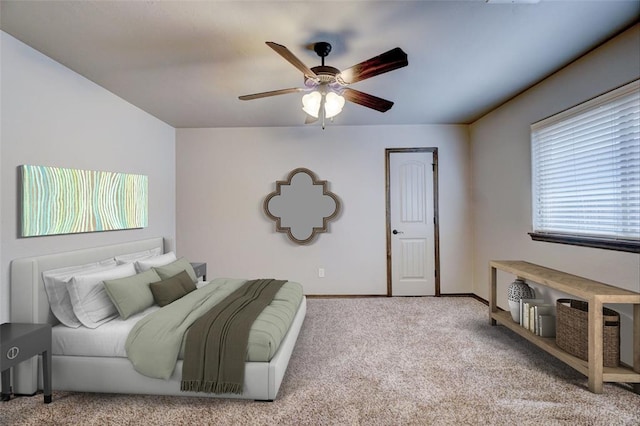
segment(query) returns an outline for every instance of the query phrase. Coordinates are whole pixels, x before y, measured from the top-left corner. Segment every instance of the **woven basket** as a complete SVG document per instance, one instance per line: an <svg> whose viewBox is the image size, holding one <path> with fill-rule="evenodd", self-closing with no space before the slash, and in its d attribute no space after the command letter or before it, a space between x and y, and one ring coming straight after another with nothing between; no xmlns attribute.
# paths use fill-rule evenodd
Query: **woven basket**
<svg viewBox="0 0 640 426"><path fill-rule="evenodd" d="M559 347L569 353L583 360L588 360L588 303L583 301L571 299L558 299L556 305L557 312L556 337L556 342ZM603 307L603 365L607 367L615 367L619 366L620 328L620 317L616 311Z"/></svg>

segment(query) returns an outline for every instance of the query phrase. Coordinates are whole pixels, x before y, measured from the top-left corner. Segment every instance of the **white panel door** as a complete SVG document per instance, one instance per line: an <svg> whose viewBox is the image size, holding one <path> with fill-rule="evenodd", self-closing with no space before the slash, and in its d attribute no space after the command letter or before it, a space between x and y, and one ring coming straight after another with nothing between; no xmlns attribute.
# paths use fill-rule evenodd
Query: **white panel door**
<svg viewBox="0 0 640 426"><path fill-rule="evenodd" d="M433 198L433 152L391 152L389 160L390 207L391 247L392 296L416 296L435 295L434 211Z"/></svg>

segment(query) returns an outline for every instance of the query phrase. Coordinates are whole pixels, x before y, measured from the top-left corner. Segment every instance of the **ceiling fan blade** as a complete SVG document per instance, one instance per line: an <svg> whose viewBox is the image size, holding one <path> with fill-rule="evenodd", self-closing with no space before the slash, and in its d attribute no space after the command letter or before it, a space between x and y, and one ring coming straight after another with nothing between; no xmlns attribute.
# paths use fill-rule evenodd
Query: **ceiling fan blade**
<svg viewBox="0 0 640 426"><path fill-rule="evenodd" d="M306 90L302 88L289 88L287 89L283 89L271 91L252 94L240 96L239 97L240 100L250 100L262 98L267 97L300 92Z"/></svg>
<svg viewBox="0 0 640 426"><path fill-rule="evenodd" d="M370 78L380 74L388 72L408 65L407 54L400 48L398 47L393 49L344 70L335 77L340 84L350 84Z"/></svg>
<svg viewBox="0 0 640 426"><path fill-rule="evenodd" d="M349 88L345 88L342 95L346 100L378 111L383 112L387 111L392 107L394 103L392 102L375 96Z"/></svg>
<svg viewBox="0 0 640 426"><path fill-rule="evenodd" d="M279 54L285 59L297 68L307 77L314 79L318 78L316 74L306 65L300 60L289 50L285 46L272 42L266 42L266 44Z"/></svg>

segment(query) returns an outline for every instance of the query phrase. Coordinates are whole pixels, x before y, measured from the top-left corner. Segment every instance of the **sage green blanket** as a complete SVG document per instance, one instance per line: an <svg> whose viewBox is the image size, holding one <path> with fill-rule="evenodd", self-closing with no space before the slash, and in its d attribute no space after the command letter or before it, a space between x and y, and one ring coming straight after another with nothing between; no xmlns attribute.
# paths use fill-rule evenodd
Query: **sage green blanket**
<svg viewBox="0 0 640 426"><path fill-rule="evenodd" d="M242 393L244 380L244 359L246 355L250 328L257 317L272 300L285 281L269 279L249 281L218 304L200 318L190 327L186 337L185 352L182 373L181 391L220 393Z"/></svg>
<svg viewBox="0 0 640 426"><path fill-rule="evenodd" d="M142 318L133 328L129 334L125 346L128 357L136 371L148 377L167 379L171 377L184 344L184 336L191 325L214 306L243 285L247 281L242 279L216 278L211 283L200 288ZM303 297L302 285L289 281L283 285L273 301L256 320L252 328L246 361L261 362L268 362L275 353L290 324Z"/></svg>

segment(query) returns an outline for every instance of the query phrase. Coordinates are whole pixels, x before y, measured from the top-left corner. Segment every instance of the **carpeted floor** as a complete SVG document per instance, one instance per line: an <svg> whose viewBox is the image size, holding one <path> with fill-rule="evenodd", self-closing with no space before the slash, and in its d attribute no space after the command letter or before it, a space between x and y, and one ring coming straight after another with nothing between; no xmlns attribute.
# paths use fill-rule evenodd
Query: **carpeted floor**
<svg viewBox="0 0 640 426"><path fill-rule="evenodd" d="M475 425L640 425L640 396L631 392L629 385L605 384L603 393L598 395L588 392L586 378L503 327L489 327L487 307L473 298L362 298L358 299L309 299L306 320L277 399L273 402L263 402L194 398L93 394L54 392L53 404L43 405L41 394L31 397L19 397L0 404L0 425L123 425L200 424L223 425Z"/></svg>

